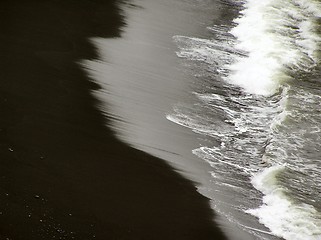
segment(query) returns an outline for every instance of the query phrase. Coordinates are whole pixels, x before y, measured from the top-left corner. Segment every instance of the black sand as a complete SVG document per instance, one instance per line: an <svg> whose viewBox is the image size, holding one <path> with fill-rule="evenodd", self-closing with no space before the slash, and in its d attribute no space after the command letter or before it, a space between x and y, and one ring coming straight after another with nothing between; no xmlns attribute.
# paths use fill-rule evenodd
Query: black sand
<svg viewBox="0 0 321 240"><path fill-rule="evenodd" d="M161 160L131 148L115 139L111 131L105 127L105 121L99 111L95 109L96 100L89 94L91 90L99 87L87 79L84 73L75 62L82 59L92 59L96 57L95 49L86 40L90 36L113 37L119 36L123 20L113 0L53 0L15 1L11 0L0 2L0 46L1 50L0 73L0 239L177 239L225 239L212 221L214 216L207 200L198 193L192 183L182 177Z"/></svg>

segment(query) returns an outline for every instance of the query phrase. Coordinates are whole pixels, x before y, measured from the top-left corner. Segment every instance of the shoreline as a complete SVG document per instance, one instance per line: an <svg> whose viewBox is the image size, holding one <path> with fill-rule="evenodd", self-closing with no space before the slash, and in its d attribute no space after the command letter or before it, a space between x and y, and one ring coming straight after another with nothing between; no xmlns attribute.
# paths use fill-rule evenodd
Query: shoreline
<svg viewBox="0 0 321 240"><path fill-rule="evenodd" d="M99 89L98 85L90 81L76 63L82 59L97 59L94 47L86 40L90 37L119 37L125 22L113 1L15 1L1 3L1 36L3 57L1 61L2 85L0 89L1 102L0 141L1 174L0 199L1 210L0 225L0 237L10 239L50 239L54 238L71 239L226 239L212 221L214 217L208 200L198 193L190 180L185 179L164 161L132 148L116 139L110 129L106 128L104 116L96 108L98 101L91 96L90 91Z"/></svg>
<svg viewBox="0 0 321 240"><path fill-rule="evenodd" d="M97 107L110 121L106 124L114 131L117 138L135 148L164 160L185 178L191 180L199 193L208 198L213 212L221 212L213 219L213 224L220 227L228 239L255 239L255 237L226 217L225 213L230 213L226 206L230 203L230 198L225 188L213 181L210 164L193 154L192 150L208 143L206 139L201 139L200 135L167 119L167 117L175 112L176 105L188 103L192 105L195 101L193 92L200 79L194 76L193 69L188 69L184 62L175 54L179 50L175 40L175 36L196 36L200 38L209 37L208 27L212 25L214 21L228 22L235 15L227 14L219 3L207 4L196 4L191 1L175 1L165 0L160 2L156 0L135 1L138 5L131 5L121 4L120 6L126 19L126 26L122 28L124 37L115 39L91 38L91 42L95 45L99 53L99 59L82 61L81 65L86 71L91 80L103 87L91 93L99 100ZM238 216L238 211L232 212Z"/></svg>

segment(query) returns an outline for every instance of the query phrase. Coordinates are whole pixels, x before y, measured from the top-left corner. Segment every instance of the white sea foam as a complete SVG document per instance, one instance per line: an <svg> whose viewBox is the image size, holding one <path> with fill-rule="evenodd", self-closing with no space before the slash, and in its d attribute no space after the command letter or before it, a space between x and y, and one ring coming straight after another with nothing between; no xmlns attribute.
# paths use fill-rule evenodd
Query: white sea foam
<svg viewBox="0 0 321 240"><path fill-rule="evenodd" d="M225 80L244 89L242 94L233 94L234 88L229 85L223 85L225 92L212 93L207 89L198 93L194 92L199 102L193 106L185 107L179 106L175 108L175 114L167 115L168 119L191 129L196 132L216 139L215 146L203 146L194 150L193 153L208 162L215 171L215 176L224 179L229 176L253 176L252 185L263 194L263 205L256 209L246 211L255 216L276 235L286 239L321 240L321 215L310 203L304 194L313 190L300 189L300 185L291 187L299 190L299 197L289 191L286 183L278 182L278 175L289 170L311 175L316 180L319 176L319 170L314 162L308 164L304 148L307 142L304 129L294 129L287 131L287 121L298 123L303 120L312 126L316 126L320 121L314 122L301 114L305 107L298 104L299 109L289 107L290 88L286 82L291 81L293 76L300 76L300 73L309 72L319 63L320 38L317 27L317 18L321 17L321 4L314 0L246 0L239 18L235 19L236 26L229 31L228 26L216 26L208 28L215 36L214 40L180 36L173 37L179 47L178 56L189 60L196 61L203 74L205 69L213 74L213 81ZM314 134L313 139L320 140L319 128L311 127L308 134ZM302 94L302 101L317 105L319 101ZM320 112L312 113L307 114L307 117ZM250 202L247 209L253 206ZM216 119L221 118L221 123Z"/></svg>
<svg viewBox="0 0 321 240"><path fill-rule="evenodd" d="M316 30L316 18L321 16L321 7L319 2L303 0L289 1L264 0L266 1L248 0L239 18L234 21L238 25L230 31L238 40L236 48L248 52L248 57L241 57L233 64L227 67L231 73L226 80L241 87L246 91L253 94L270 95L274 94L283 82L291 79L287 73L287 69L309 72L318 62L317 53L320 48L321 39ZM311 205L295 202L290 196L290 192L278 182L277 175L285 170L286 166L273 166L263 171L259 174L254 174L252 182L255 188L264 193L263 205L256 209L246 211L259 218L260 222L269 228L274 235L293 240L312 240L321 239L321 217L319 212ZM269 161L268 153L275 157L271 163L282 162L287 158L287 152L283 149L278 147L278 128L286 119L289 113L286 109L287 95L286 93L278 103L279 109L270 124L270 133L272 137L269 144L265 150L268 154L263 154L263 161ZM292 138L287 144L295 149L302 146L300 138Z"/></svg>
<svg viewBox="0 0 321 240"><path fill-rule="evenodd" d="M244 4L245 9L241 11L240 16L234 20L236 26L230 30L227 26L215 26L207 28L215 34L215 39L206 39L182 36L174 36L174 39L179 46L180 50L176 53L180 57L207 63L211 71L221 73L227 82L234 84L241 87L246 91L252 94L265 95L272 95L277 91L282 83L290 80L292 78L287 73L287 69L295 69L301 71L309 71L316 66L318 59L317 54L320 47L321 39L316 30L316 19L321 16L321 4L311 0L282 1L274 0L249 0Z"/></svg>
<svg viewBox="0 0 321 240"><path fill-rule="evenodd" d="M278 89L281 83L291 78L285 73L285 67L294 68L304 71L308 71L315 66L316 60L315 53L319 47L320 38L315 32L315 18L320 15L320 4L308 1L287 1L267 0L263 1L255 0L248 0L245 5L245 9L241 12L241 16L234 21L238 25L230 31L239 41L235 48L248 52L248 56L241 58L233 64L228 67L233 73L226 79L232 83L240 86L249 92L254 94L271 95Z"/></svg>
<svg viewBox="0 0 321 240"><path fill-rule="evenodd" d="M255 187L255 188L264 193L263 201L263 205L256 209L247 210L247 212L259 218L259 221L266 226L276 235L285 239L294 240L321 240L321 216L313 206L301 203L295 203L289 196L289 190L281 186L277 178L280 173L285 170L286 166L274 166L266 169L252 178L252 183Z"/></svg>

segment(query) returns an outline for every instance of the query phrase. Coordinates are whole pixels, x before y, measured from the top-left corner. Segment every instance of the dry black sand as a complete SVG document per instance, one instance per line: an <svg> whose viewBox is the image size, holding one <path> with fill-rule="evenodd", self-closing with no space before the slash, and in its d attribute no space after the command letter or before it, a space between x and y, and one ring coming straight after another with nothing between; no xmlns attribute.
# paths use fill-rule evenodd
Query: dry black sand
<svg viewBox="0 0 321 240"><path fill-rule="evenodd" d="M207 200L197 192L192 182L183 178L163 161L131 148L117 140L109 129L105 127L105 120L99 111L95 109L96 100L89 94L91 90L99 87L90 82L76 63L78 60L96 58L95 48L86 40L91 36L110 37L119 36L123 20L114 2L110 0L7 0L0 3L0 177L0 239L18 240L23 239L151 239L225 239L212 220L214 216Z"/></svg>

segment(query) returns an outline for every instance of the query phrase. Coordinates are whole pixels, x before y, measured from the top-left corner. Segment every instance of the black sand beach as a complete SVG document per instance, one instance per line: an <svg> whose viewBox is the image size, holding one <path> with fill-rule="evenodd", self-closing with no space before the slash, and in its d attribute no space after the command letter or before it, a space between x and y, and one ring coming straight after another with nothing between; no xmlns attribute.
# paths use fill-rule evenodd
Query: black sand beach
<svg viewBox="0 0 321 240"><path fill-rule="evenodd" d="M177 239L225 239L213 221L214 216L207 199L199 194L192 182L183 178L162 160L129 147L115 138L111 130L105 127L105 120L100 112L95 108L97 101L91 96L90 91L99 87L89 80L76 62L83 59L93 59L97 57L94 47L86 40L90 37L119 37L121 28L125 23L113 0L68 0L36 1L1 1L0 6L0 45L1 51L0 70L0 173L0 239Z"/></svg>

